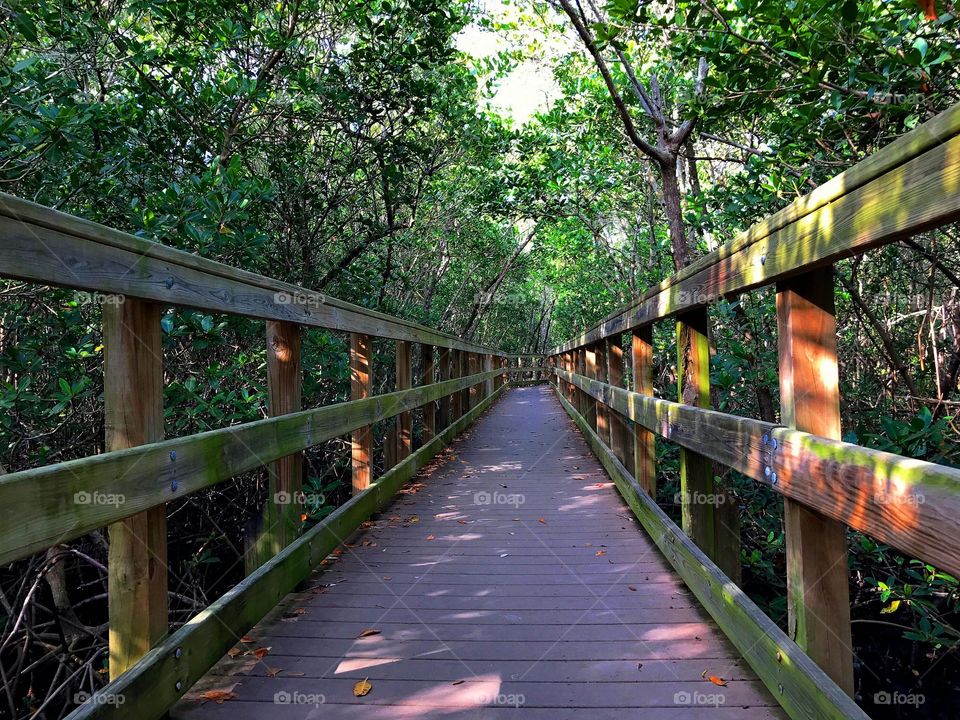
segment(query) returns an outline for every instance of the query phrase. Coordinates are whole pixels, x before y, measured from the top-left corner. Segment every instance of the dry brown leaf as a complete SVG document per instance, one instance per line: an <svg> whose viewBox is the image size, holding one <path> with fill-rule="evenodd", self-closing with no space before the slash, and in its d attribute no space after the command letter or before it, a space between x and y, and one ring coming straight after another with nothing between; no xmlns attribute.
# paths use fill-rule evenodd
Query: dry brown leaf
<svg viewBox="0 0 960 720"><path fill-rule="evenodd" d="M462 679L458 679L460 680L453 681L452 684L453 685L459 685L464 683L466 681Z"/></svg>
<svg viewBox="0 0 960 720"><path fill-rule="evenodd" d="M707 678L709 681L718 686L727 686L728 682L723 679L712 675L709 675Z"/></svg>
<svg viewBox="0 0 960 720"><path fill-rule="evenodd" d="M205 701L212 701L218 704L223 704L223 702L237 698L237 696L234 692L227 690L209 690L202 693L200 697Z"/></svg>
<svg viewBox="0 0 960 720"><path fill-rule="evenodd" d="M353 691L354 697L362 697L368 695L372 689L372 685L367 677L363 680L359 681L354 685Z"/></svg>
<svg viewBox="0 0 960 720"><path fill-rule="evenodd" d="M233 647L227 653L229 657L234 658L240 655L244 652L242 648L237 647Z"/></svg>
<svg viewBox="0 0 960 720"><path fill-rule="evenodd" d="M362 638L381 634L381 631L376 629L370 628L362 630L358 636L358 638Z"/></svg>
<svg viewBox="0 0 960 720"><path fill-rule="evenodd" d="M541 517L538 520L539 523L546 524L546 522L545 518Z"/></svg>
<svg viewBox="0 0 960 720"><path fill-rule="evenodd" d="M266 676L273 678L277 676L283 670L280 668L268 668L266 672Z"/></svg>
<svg viewBox="0 0 960 720"><path fill-rule="evenodd" d="M628 590L636 592L637 590L637 588L633 586L628 586Z"/></svg>
<svg viewBox="0 0 960 720"><path fill-rule="evenodd" d="M431 541L435 539L435 535L431 534L426 537L426 540Z"/></svg>
<svg viewBox="0 0 960 720"><path fill-rule="evenodd" d="M605 555L605 551L603 550L598 550L595 554L596 557L601 557Z"/></svg>
<svg viewBox="0 0 960 720"><path fill-rule="evenodd" d="M252 654L259 659L261 659L269 654L271 647L259 647L252 651Z"/></svg>
<svg viewBox="0 0 960 720"><path fill-rule="evenodd" d="M249 636L245 635L246 636L241 637L239 641L239 642L244 643L254 643L255 639Z"/></svg>

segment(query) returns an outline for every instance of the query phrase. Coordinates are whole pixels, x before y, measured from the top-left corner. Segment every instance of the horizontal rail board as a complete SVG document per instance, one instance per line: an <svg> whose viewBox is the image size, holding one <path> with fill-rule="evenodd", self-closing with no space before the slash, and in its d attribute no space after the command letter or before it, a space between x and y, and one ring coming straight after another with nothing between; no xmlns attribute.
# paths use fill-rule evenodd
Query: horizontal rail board
<svg viewBox="0 0 960 720"><path fill-rule="evenodd" d="M684 534L640 487L611 451L607 448L581 415L557 392L558 399L583 434L638 520L689 588L791 718L807 720L846 719L868 720L868 716L769 618Z"/></svg>
<svg viewBox="0 0 960 720"><path fill-rule="evenodd" d="M703 307L724 296L767 285L798 272L835 261L960 218L960 105L953 107L777 213L755 225L724 246L688 266L580 335L549 352L552 356L697 307Z"/></svg>
<svg viewBox="0 0 960 720"><path fill-rule="evenodd" d="M503 373L501 368L366 399L341 403L52 465L13 473L0 477L0 564L4 564L59 543L66 542L144 510L175 499L335 437L413 409Z"/></svg>
<svg viewBox="0 0 960 720"><path fill-rule="evenodd" d="M263 319L288 321L305 325L423 343L469 351L502 354L440 331L339 300L330 296L233 267L122 232L0 192L0 276L100 293L127 295L158 302Z"/></svg>
<svg viewBox="0 0 960 720"><path fill-rule="evenodd" d="M960 470L809 434L773 424L642 395L557 368L554 373L635 422L684 447L697 452L769 486L784 495L950 573L960 577L960 558L943 539L960 537Z"/></svg>
<svg viewBox="0 0 960 720"><path fill-rule="evenodd" d="M387 507L397 490L499 397L501 388L371 485L307 532L146 654L136 665L99 691L69 715L67 720L83 720L136 717L140 720L152 720L163 717L176 702L259 621L302 581L370 515ZM109 702L115 697L124 697L124 703Z"/></svg>

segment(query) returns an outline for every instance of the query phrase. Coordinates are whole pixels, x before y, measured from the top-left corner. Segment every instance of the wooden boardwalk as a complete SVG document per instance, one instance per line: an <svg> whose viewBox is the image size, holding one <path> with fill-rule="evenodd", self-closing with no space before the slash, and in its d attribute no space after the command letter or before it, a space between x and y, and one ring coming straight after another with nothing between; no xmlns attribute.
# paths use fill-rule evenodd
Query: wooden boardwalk
<svg viewBox="0 0 960 720"><path fill-rule="evenodd" d="M243 654L222 660L171 713L182 720L297 719L480 718L530 720L657 718L781 718L785 715L645 536L547 385L511 390L400 495L391 508L350 540L344 551L311 579L312 588L292 595L236 646ZM354 697L354 683L367 678L373 689L365 697ZM202 697L233 693L224 703ZM726 686L715 685L708 676L724 679Z"/></svg>

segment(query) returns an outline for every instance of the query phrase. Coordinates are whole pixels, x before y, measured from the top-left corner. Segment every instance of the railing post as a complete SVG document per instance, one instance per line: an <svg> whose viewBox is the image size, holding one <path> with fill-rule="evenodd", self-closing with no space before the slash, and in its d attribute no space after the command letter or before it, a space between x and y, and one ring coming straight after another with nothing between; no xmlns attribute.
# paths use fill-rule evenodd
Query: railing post
<svg viewBox="0 0 960 720"><path fill-rule="evenodd" d="M452 394L451 401L451 405L452 415L451 422L454 422L464 414L463 404L464 390L458 390ZM453 379L462 377L463 361L464 350L453 350L452 355L451 378Z"/></svg>
<svg viewBox="0 0 960 720"><path fill-rule="evenodd" d="M601 440L607 447L611 446L609 414L612 412L604 402L595 399L596 413L597 433ZM601 340L594 346L596 362L595 369L595 378L606 385L608 381L607 344L605 340Z"/></svg>
<svg viewBox="0 0 960 720"><path fill-rule="evenodd" d="M421 385L426 386L434 383L434 349L433 345L425 344L421 344ZM422 407L423 417L423 428L422 435L424 444L432 440L436 433L436 402L430 402Z"/></svg>
<svg viewBox="0 0 960 720"><path fill-rule="evenodd" d="M371 337L367 334L350 333L351 398L355 400L368 398L372 395L373 381L373 349ZM354 495L363 491L372 483L373 467L373 444L372 427L368 425L356 429L351 436L352 460L352 486Z"/></svg>
<svg viewBox="0 0 960 720"><path fill-rule="evenodd" d="M467 401L467 412L473 409L479 401L479 391L480 389L478 384L473 384L469 387ZM470 351L467 355L467 375L475 375L477 371L477 362L478 354Z"/></svg>
<svg viewBox="0 0 960 720"><path fill-rule="evenodd" d="M680 447L680 472L681 514L683 531L710 557L715 560L715 505L707 500L715 496L712 461L696 452ZM706 309L696 309L677 316L677 374L679 402L702 408L710 408L708 318Z"/></svg>
<svg viewBox="0 0 960 720"><path fill-rule="evenodd" d="M412 386L411 342L401 340L396 342L395 362L396 366L396 390L409 390ZM397 416L397 452L396 463L403 462L412 452L412 411L404 411Z"/></svg>
<svg viewBox="0 0 960 720"><path fill-rule="evenodd" d="M298 452L273 462L269 469L268 495L256 535L250 539L249 548L245 555L245 568L248 575L296 538L300 522L303 475L303 452ZM301 330L298 324L279 321L266 321L268 400L268 415L274 417L300 411L302 403Z"/></svg>
<svg viewBox="0 0 960 720"><path fill-rule="evenodd" d="M608 384L617 387L624 387L623 358L623 349L620 342L620 336L606 340L606 352ZM622 416L612 408L608 408L608 417L610 425L610 448L621 463L626 463L625 442L625 424Z"/></svg>
<svg viewBox="0 0 960 720"><path fill-rule="evenodd" d="M164 435L161 307L155 303L117 296L117 301L103 304L105 447L108 452L160 441ZM138 661L168 630L167 522L165 505L160 505L110 525L108 560L109 673L114 680Z"/></svg>
<svg viewBox="0 0 960 720"><path fill-rule="evenodd" d="M853 668L848 577L846 526L798 503L784 499L789 633L803 650L848 694L853 695ZM832 439L841 439L835 308L832 266L808 272L777 285L777 308L782 422L788 426ZM765 451L775 454L779 449L769 442Z"/></svg>
<svg viewBox="0 0 960 720"><path fill-rule="evenodd" d="M598 409L599 401L595 400L589 393L581 393L585 411L583 414L592 430L597 433ZM595 345L589 345L584 350L584 375L591 379L597 379L597 371L598 365L597 350Z"/></svg>
<svg viewBox="0 0 960 720"><path fill-rule="evenodd" d="M634 328L632 335L632 358L633 392L651 397L654 395L653 379L653 325ZM634 475L640 487L652 497L656 498L656 458L654 433L636 422L633 427L634 463Z"/></svg>
<svg viewBox="0 0 960 720"><path fill-rule="evenodd" d="M441 431L446 429L450 425L451 417L451 395L445 395L439 399L437 422L437 429ZM439 348L439 381L451 380L451 349L446 347Z"/></svg>

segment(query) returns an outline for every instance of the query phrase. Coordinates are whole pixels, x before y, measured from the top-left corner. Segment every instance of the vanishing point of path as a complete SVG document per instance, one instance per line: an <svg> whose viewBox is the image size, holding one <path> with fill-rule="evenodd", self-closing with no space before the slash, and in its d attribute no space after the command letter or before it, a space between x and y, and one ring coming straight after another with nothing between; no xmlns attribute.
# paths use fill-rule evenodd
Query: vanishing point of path
<svg viewBox="0 0 960 720"><path fill-rule="evenodd" d="M304 719L384 720L393 718L523 720L727 719L784 717L774 701L675 574L639 526L547 385L509 390L476 424L400 494L390 508L349 540L341 555L312 576L311 589L292 595L237 646L248 651L220 663L172 713L183 720ZM354 697L354 685L366 678L372 687L367 696ZM722 688L708 679L711 675L727 682Z"/></svg>

